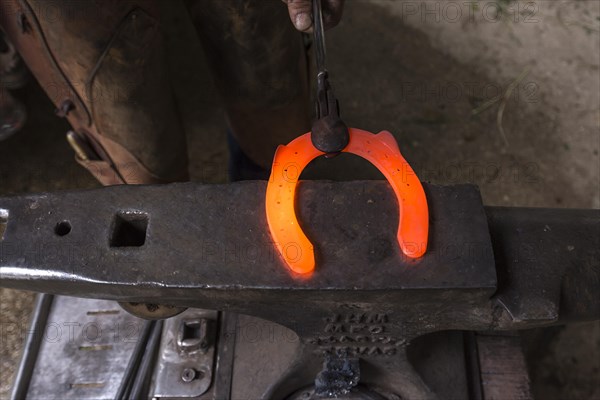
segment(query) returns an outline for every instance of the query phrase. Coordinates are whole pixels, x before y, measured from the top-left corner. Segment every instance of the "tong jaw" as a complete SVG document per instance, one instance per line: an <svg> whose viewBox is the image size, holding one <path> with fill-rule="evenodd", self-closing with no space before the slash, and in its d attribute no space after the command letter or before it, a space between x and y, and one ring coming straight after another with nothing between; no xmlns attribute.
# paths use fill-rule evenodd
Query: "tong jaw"
<svg viewBox="0 0 600 400"><path fill-rule="evenodd" d="M347 125L341 120L339 110L339 103L328 80L328 71L321 71L317 77L317 92L316 109L317 119L313 122L311 139L313 146L327 155L334 155L345 149L349 142L349 134Z"/></svg>

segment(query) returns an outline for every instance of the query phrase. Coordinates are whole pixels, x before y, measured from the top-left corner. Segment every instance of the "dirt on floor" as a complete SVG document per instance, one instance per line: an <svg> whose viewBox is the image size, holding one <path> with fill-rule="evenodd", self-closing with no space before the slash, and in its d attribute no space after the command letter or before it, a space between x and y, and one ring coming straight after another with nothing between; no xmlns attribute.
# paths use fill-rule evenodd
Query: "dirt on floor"
<svg viewBox="0 0 600 400"><path fill-rule="evenodd" d="M470 182L479 185L486 205L600 208L600 1L468 1L348 0L342 24L328 33L328 65L346 123L370 131L389 130L397 137L402 152L422 180L445 184ZM226 121L190 22L181 2L164 2L165 34L169 45L172 82L190 145L190 167L193 180L214 183L227 181ZM53 107L35 82L14 94L25 103L30 117L24 130L0 144L0 195L99 186L73 160L73 154L63 137L69 126L54 116ZM600 322L524 332L523 337L536 399L600 399ZM21 345L16 327L25 326L32 303L32 294L0 289L0 396L7 393ZM313 164L306 173L306 178L365 179L381 177L365 160L342 156Z"/></svg>

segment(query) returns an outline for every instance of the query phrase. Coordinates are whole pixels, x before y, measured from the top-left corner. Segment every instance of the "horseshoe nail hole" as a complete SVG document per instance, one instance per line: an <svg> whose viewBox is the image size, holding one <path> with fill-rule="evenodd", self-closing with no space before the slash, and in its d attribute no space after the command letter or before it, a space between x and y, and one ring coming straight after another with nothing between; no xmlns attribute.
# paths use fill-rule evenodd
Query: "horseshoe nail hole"
<svg viewBox="0 0 600 400"><path fill-rule="evenodd" d="M139 247L143 246L145 242L148 223L148 215L140 212L119 212L115 217L109 243L111 247Z"/></svg>
<svg viewBox="0 0 600 400"><path fill-rule="evenodd" d="M54 231L57 236L64 236L70 233L71 231L71 226L70 222L65 220L60 222L55 225L54 230Z"/></svg>

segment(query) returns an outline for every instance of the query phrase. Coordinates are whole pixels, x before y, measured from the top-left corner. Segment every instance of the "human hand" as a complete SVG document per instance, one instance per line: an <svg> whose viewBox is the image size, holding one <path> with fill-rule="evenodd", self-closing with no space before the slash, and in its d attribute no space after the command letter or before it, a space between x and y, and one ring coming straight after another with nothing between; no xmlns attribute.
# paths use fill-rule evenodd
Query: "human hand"
<svg viewBox="0 0 600 400"><path fill-rule="evenodd" d="M312 12L312 0L281 0L288 5L288 11L292 22L296 29L302 32L310 33L313 29ZM344 0L321 0L322 6L323 24L325 29L329 29L337 25L341 19L343 10Z"/></svg>

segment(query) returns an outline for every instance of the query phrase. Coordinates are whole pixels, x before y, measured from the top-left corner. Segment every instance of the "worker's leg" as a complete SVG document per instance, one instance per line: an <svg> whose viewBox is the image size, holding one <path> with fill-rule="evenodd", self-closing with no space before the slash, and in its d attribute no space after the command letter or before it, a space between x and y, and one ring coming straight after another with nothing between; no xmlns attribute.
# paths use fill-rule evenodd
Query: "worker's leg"
<svg viewBox="0 0 600 400"><path fill-rule="evenodd" d="M188 0L187 4L195 26L204 46L208 60L226 109L233 137L243 152L258 166L269 170L276 147L309 130L309 93L307 81L307 62L302 36L291 24L286 6L281 0L222 0L202 1Z"/></svg>
<svg viewBox="0 0 600 400"><path fill-rule="evenodd" d="M77 135L69 140L78 150L78 161L85 166L104 184L162 182L187 179L187 155L184 135L175 107L169 81L159 18L155 2L143 0L134 2L118 0L99 2L84 0L27 1L1 0L0 23L39 82L56 106L58 114L66 116Z"/></svg>

